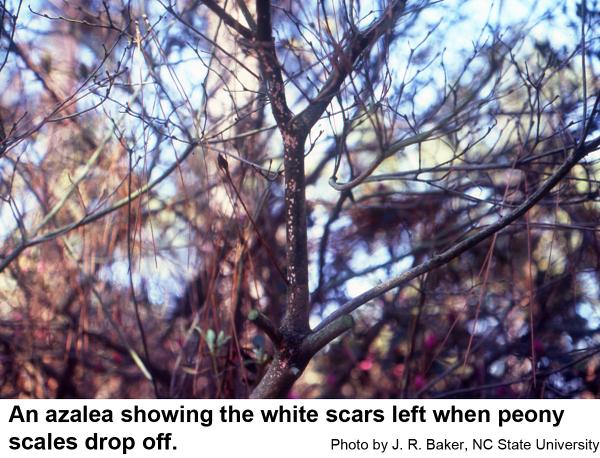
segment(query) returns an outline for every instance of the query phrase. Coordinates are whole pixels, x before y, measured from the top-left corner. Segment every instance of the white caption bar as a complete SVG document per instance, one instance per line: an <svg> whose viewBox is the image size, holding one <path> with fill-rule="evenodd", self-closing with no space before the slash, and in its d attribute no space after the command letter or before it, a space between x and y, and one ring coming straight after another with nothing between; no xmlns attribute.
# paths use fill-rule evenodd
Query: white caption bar
<svg viewBox="0 0 600 458"><path fill-rule="evenodd" d="M513 457L566 456L600 456L600 400L549 401L521 400L386 400L285 400L263 401L234 400L226 401L204 400L96 400L20 401L1 400L0 405L1 443L0 456L22 457L107 456L147 457L260 456L265 458L298 457L386 457L509 456Z"/></svg>

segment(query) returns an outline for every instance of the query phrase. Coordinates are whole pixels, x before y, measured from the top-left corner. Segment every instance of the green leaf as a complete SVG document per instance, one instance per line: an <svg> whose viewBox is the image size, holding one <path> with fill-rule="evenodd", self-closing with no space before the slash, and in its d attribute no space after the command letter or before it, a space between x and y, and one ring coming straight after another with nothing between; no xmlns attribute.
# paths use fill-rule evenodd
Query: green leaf
<svg viewBox="0 0 600 458"><path fill-rule="evenodd" d="M225 334L223 330L220 330L217 337L217 348L220 348L227 343L230 339L230 337L225 335Z"/></svg>
<svg viewBox="0 0 600 458"><path fill-rule="evenodd" d="M208 329L204 337L208 347L210 353L213 354L215 349L215 343L216 335L213 329Z"/></svg>

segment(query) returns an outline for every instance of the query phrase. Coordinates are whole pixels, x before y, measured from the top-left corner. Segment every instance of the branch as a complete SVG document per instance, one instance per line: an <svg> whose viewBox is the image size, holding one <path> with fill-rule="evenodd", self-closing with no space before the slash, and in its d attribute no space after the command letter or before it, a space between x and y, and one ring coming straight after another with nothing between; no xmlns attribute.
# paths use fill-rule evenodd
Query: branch
<svg viewBox="0 0 600 458"><path fill-rule="evenodd" d="M0 273L26 249L31 247L51 240L78 228L98 220L111 213L118 210L143 195L147 193L159 184L181 165L181 164L200 144L197 140L188 145L185 150L174 163L169 166L161 175L149 183L139 188L125 197L119 200L109 207L87 215L79 220L59 227L49 232L29 240L24 240L8 254L4 258L0 257Z"/></svg>
<svg viewBox="0 0 600 458"><path fill-rule="evenodd" d="M202 0L202 3L208 7L212 11L227 25L236 31L246 39L252 39L253 35L252 31L244 26L240 23L222 8L219 4L212 0Z"/></svg>
<svg viewBox="0 0 600 458"><path fill-rule="evenodd" d="M267 86L267 90L272 109L273 114L280 129L286 129L288 124L292 117L292 113L287 104L281 67L276 54L272 33L271 12L271 7L270 0L256 0L257 22L257 28L255 45L262 74Z"/></svg>
<svg viewBox="0 0 600 458"><path fill-rule="evenodd" d="M600 147L600 137L595 139L576 148L562 165L552 174L550 178L527 199L510 213L502 217L496 222L490 225L443 252L434 256L428 260L396 277L386 281L347 302L326 318L317 326L316 331L332 326L336 319L353 311L367 302L421 275L446 264L466 251L472 248L494 234L512 223L522 216L556 186L583 157ZM596 110L600 96L596 99ZM594 117L592 112L590 120Z"/></svg>
<svg viewBox="0 0 600 458"><path fill-rule="evenodd" d="M314 100L296 117L304 129L309 130L316 123L331 101L337 94L347 76L351 73L358 58L369 48L387 31L391 29L402 14L406 4L406 0L396 0L388 6L379 19L363 31L353 36L345 49L340 51L334 64L330 75Z"/></svg>
<svg viewBox="0 0 600 458"><path fill-rule="evenodd" d="M245 5L245 0L236 0L236 2L242 13L248 24L254 33L255 32L256 32L257 25L248 8L246 4Z"/></svg>
<svg viewBox="0 0 600 458"><path fill-rule="evenodd" d="M347 314L342 316L331 322L329 326L325 327L310 334L305 338L301 345L301 352L307 354L311 357L327 344L345 332L353 328L354 324L354 320L351 315Z"/></svg>
<svg viewBox="0 0 600 458"><path fill-rule="evenodd" d="M248 320L253 322L259 329L266 333L271 340L276 347L281 343L282 337L280 333L277 329L273 322L265 315L257 309L252 309L248 314Z"/></svg>
<svg viewBox="0 0 600 458"><path fill-rule="evenodd" d="M308 281L308 263L304 155L304 146L307 132L299 129L290 123L293 115L287 104L281 66L277 57L272 34L271 5L270 0L256 0L257 25L255 47L258 57L262 75L266 85L272 112L282 136L284 147L285 207L286 228L287 292L287 304L280 330L285 340L289 339L296 340L310 331L309 322L310 307Z"/></svg>

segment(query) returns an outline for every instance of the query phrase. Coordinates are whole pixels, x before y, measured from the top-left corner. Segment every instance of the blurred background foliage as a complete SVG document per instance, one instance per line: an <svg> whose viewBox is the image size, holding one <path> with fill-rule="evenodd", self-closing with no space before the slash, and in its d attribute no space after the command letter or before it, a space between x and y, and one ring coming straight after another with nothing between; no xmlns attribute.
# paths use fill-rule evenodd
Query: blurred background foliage
<svg viewBox="0 0 600 458"><path fill-rule="evenodd" d="M246 318L256 308L278 324L285 304L285 216L283 211L282 142L275 128L253 44L242 38L215 13L215 5L249 28L255 3L194 1L7 0L1 4L0 110L0 397L247 397L263 374L274 353L269 339ZM312 325L361 292L428 259L502 217L534 193L577 145L591 145L585 159L525 216L446 265L377 297L356 311L354 328L318 353L288 395L292 397L598 397L600 393L600 226L598 122L593 119L598 92L600 9L598 2L434 1L407 1L402 18L362 58L309 136L306 153ZM375 20L388 2L324 1L272 1L275 40L291 108L298 111L317 95L348 36Z"/></svg>

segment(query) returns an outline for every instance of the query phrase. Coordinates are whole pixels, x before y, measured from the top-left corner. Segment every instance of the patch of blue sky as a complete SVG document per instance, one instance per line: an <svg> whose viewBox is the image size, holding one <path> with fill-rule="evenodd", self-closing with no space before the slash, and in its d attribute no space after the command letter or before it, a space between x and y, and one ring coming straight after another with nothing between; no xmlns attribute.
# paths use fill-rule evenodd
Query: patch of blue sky
<svg viewBox="0 0 600 458"><path fill-rule="evenodd" d="M503 357L495 361L491 364L488 367L488 373L491 375L495 377L502 377L504 374L506 370L507 364L506 358Z"/></svg>
<svg viewBox="0 0 600 458"><path fill-rule="evenodd" d="M351 278L347 281L345 286L347 294L351 297L355 297L391 277L399 275L410 268L415 260L412 256L406 256L388 266L379 268L365 275L362 275ZM392 261L389 248L382 243L373 252L359 247L353 254L349 262L350 269L357 272L365 271L372 268Z"/></svg>
<svg viewBox="0 0 600 458"><path fill-rule="evenodd" d="M580 391L582 387L583 381L579 378L574 378L567 380L563 373L553 373L548 377L548 381L554 389L561 393L563 396L567 396L571 393L576 393Z"/></svg>
<svg viewBox="0 0 600 458"><path fill-rule="evenodd" d="M485 335L493 329L497 327L498 323L498 319L492 316L484 317L475 320L470 320L466 322L465 328L469 333L476 336L480 336Z"/></svg>
<svg viewBox="0 0 600 458"><path fill-rule="evenodd" d="M473 186L464 191L465 194L476 199L480 201L484 201L490 199L492 196L492 191L488 188L480 186ZM487 203L483 205L493 206L493 203Z"/></svg>
<svg viewBox="0 0 600 458"><path fill-rule="evenodd" d="M17 198L10 201L3 199L0 200L0 239L5 240L13 234L19 241L20 237L17 232L18 227L18 223L17 219L20 219L26 231L32 225L36 225L39 214L39 203L35 195L26 189L21 189L19 193L13 193ZM13 185L24 186L18 177Z"/></svg>
<svg viewBox="0 0 600 458"><path fill-rule="evenodd" d="M13 233L17 230L17 221L14 216L13 210L12 210L9 202L3 199L0 202L0 220L3 224L0 224L0 238L4 241Z"/></svg>
<svg viewBox="0 0 600 458"><path fill-rule="evenodd" d="M595 272L582 272L577 275L577 278L581 286L581 289L584 294L584 299L576 305L576 311L579 316L586 320L588 329L600 329L600 286Z"/></svg>
<svg viewBox="0 0 600 458"><path fill-rule="evenodd" d="M586 320L586 328L593 330L600 330L600 302L598 301L590 302L592 301L582 301L577 304L576 308L577 314L585 320Z"/></svg>
<svg viewBox="0 0 600 458"><path fill-rule="evenodd" d="M132 277L135 290L139 294L142 288L146 290L150 302L165 312L172 306L175 297L182 294L186 281L190 280L195 270L186 268L187 247L181 250L175 250L170 245L168 254L159 251L156 257L149 253L141 264L136 264ZM110 282L122 288L130 287L129 272L129 263L126 255L122 255L110 264L102 267L99 273L99 278L104 281ZM172 281L176 278L180 281Z"/></svg>

